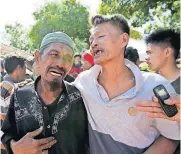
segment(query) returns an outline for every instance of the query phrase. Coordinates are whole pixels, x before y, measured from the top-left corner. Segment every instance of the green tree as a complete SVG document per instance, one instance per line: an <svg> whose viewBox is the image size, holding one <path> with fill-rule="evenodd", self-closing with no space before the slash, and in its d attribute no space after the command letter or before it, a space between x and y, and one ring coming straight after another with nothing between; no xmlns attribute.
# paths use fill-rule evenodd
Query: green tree
<svg viewBox="0 0 181 154"><path fill-rule="evenodd" d="M169 5L170 4L162 4L161 2L157 2L157 6L153 9L150 12L150 13L153 18L145 27L145 33L149 33L152 29L153 30L160 28L170 28L174 29L179 32L180 30L180 2L178 1L174 1L174 2Z"/></svg>
<svg viewBox="0 0 181 154"><path fill-rule="evenodd" d="M89 47L89 46L86 40L85 39L83 40L78 39L80 38L75 38L74 41L74 47L76 48L74 48L76 52L81 53L82 49L88 49Z"/></svg>
<svg viewBox="0 0 181 154"><path fill-rule="evenodd" d="M27 51L28 49L28 38L27 33L25 29L21 24L16 22L13 26L12 24L5 25L5 29L6 35L11 46L18 48L22 50L23 50Z"/></svg>
<svg viewBox="0 0 181 154"><path fill-rule="evenodd" d="M32 45L32 49L39 48L42 38L48 33L58 31L62 31L68 34L73 39L77 38L78 39L83 41L84 43L84 40L88 41L90 25L88 20L89 18L89 14L86 8L79 3L74 0L65 0L61 3L49 3L44 6L37 11L33 13L34 18L36 22L34 26L31 29L29 33L30 40L31 40Z"/></svg>
<svg viewBox="0 0 181 154"><path fill-rule="evenodd" d="M161 28L173 28L178 31L179 31L180 25L180 4L179 6L180 2L179 0L102 0L102 4L100 6L100 13L103 14L111 14L118 13L122 14L127 18L128 18L130 22L133 27L141 27L146 24L146 29L145 27L146 32L149 32L154 29Z"/></svg>

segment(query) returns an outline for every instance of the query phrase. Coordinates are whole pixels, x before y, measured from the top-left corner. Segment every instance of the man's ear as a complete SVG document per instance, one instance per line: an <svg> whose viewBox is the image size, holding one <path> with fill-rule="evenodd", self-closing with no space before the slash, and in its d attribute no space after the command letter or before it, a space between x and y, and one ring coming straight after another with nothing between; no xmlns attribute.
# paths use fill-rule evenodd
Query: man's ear
<svg viewBox="0 0 181 154"><path fill-rule="evenodd" d="M18 65L15 70L14 73L15 71L18 75L19 73L20 72L24 69L19 65Z"/></svg>
<svg viewBox="0 0 181 154"><path fill-rule="evenodd" d="M173 53L174 55L174 52L172 48L169 47L164 49L165 55L165 57L168 57L172 55Z"/></svg>
<svg viewBox="0 0 181 154"><path fill-rule="evenodd" d="M123 33L123 34L119 36L122 37L121 41L121 45L122 43L124 47L127 46L129 39L129 35L127 33Z"/></svg>
<svg viewBox="0 0 181 154"><path fill-rule="evenodd" d="M38 63L39 63L40 59L40 55L41 56L39 51L37 50L35 50L35 62Z"/></svg>

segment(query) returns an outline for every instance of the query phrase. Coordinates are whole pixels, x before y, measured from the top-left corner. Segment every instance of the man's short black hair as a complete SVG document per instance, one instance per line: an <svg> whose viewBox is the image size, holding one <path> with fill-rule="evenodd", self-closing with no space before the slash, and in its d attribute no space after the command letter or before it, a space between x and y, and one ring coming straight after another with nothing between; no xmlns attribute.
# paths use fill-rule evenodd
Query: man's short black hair
<svg viewBox="0 0 181 154"><path fill-rule="evenodd" d="M16 69L18 65L22 68L25 66L25 59L21 57L13 56L9 56L5 58L4 63L4 67L7 73L9 74L13 73L15 69Z"/></svg>
<svg viewBox="0 0 181 154"><path fill-rule="evenodd" d="M171 29L162 29L160 30L155 31L148 36L147 36L145 40L147 45L148 44L150 43L153 44L161 44L171 48L174 49L174 58L177 59L179 54L180 46L180 33L178 33Z"/></svg>
<svg viewBox="0 0 181 154"><path fill-rule="evenodd" d="M136 49L132 47L127 47L125 51L124 58L128 59L129 60L136 64L137 60L139 60L139 55L137 49Z"/></svg>
<svg viewBox="0 0 181 154"><path fill-rule="evenodd" d="M123 32L127 33L129 36L130 32L130 28L127 21L125 17L119 14L115 14L111 16L97 15L93 17L92 16L91 23L94 27L98 25L98 24L105 23L106 23L106 22L111 24L115 26L121 30Z"/></svg>

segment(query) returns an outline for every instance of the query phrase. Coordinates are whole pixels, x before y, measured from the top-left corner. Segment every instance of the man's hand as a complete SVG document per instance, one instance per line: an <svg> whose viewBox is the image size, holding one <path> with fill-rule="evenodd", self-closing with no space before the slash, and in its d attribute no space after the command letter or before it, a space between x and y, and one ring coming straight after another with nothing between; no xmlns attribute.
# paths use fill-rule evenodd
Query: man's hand
<svg viewBox="0 0 181 154"><path fill-rule="evenodd" d="M34 137L40 134L42 131L43 130L41 126L40 129L38 129L32 132L27 133L25 136L18 141L16 142L13 140L11 140L11 148L14 154L44 154L48 153L47 149L54 145L56 142L56 140L52 137L42 139L38 140L34 139L33 137Z"/></svg>
<svg viewBox="0 0 181 154"><path fill-rule="evenodd" d="M7 113L0 113L0 120L4 121L6 114Z"/></svg>
<svg viewBox="0 0 181 154"><path fill-rule="evenodd" d="M153 101L152 102L150 101L144 102L140 102L136 104L137 108L137 110L142 112L146 112L146 114L148 117L155 118L161 118L170 120L175 121L180 121L180 95L176 95L178 96L172 96L171 99L165 100L164 102L169 105L173 105L175 104L178 110L178 113L173 117L169 118L164 112L161 107L157 98L155 97L153 97Z"/></svg>

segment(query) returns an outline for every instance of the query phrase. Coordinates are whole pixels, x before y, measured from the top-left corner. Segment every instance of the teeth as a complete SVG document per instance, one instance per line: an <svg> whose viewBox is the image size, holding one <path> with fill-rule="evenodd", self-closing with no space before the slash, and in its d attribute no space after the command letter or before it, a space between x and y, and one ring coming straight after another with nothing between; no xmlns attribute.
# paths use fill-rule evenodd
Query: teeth
<svg viewBox="0 0 181 154"><path fill-rule="evenodd" d="M97 51L96 54L97 56L101 54L103 52L101 51Z"/></svg>
<svg viewBox="0 0 181 154"><path fill-rule="evenodd" d="M51 75L57 76L61 77L63 75L57 74L59 73L50 72Z"/></svg>

